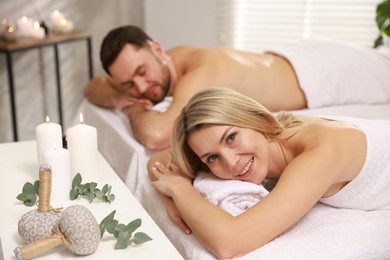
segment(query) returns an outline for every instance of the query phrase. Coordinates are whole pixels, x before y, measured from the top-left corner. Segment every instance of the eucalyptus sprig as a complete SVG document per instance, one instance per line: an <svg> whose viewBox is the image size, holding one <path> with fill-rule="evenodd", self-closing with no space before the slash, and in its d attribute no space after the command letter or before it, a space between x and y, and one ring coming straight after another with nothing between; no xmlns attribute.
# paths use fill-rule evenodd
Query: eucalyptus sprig
<svg viewBox="0 0 390 260"><path fill-rule="evenodd" d="M115 249L124 249L133 243L137 245L142 244L153 239L148 236L148 235L142 232L138 232L133 235L134 231L141 226L142 220L138 218L132 221L126 225L125 224L121 224L116 220L114 218L116 211L116 209L103 219L99 225L101 233L101 237L103 237L104 232L107 230L108 233L113 235L117 240L115 247Z"/></svg>
<svg viewBox="0 0 390 260"><path fill-rule="evenodd" d="M22 189L22 193L19 194L16 198L21 201L23 202L23 204L29 207L33 206L36 202L38 197L39 189L39 180L37 180L33 184L29 182L25 183Z"/></svg>
<svg viewBox="0 0 390 260"><path fill-rule="evenodd" d="M70 199L73 200L77 199L80 195L85 197L89 200L90 204L95 198L105 202L112 203L115 199L115 195L110 193L112 188L108 183L104 185L101 190L97 187L97 183L92 182L83 184L81 184L82 178L78 172L73 179L70 194ZM29 207L34 206L39 196L39 179L33 183L27 182L25 183L22 189L22 193L19 194L16 198L21 201L22 201L24 205Z"/></svg>
<svg viewBox="0 0 390 260"><path fill-rule="evenodd" d="M110 193L112 188L111 185L106 184L102 187L101 191L97 186L97 183L93 182L82 184L82 178L80 174L81 173L77 173L73 179L72 183L72 187L70 193L70 199L73 200L77 199L80 195L84 196L88 199L90 203L96 198L105 202L111 203L111 202L115 200L115 195Z"/></svg>

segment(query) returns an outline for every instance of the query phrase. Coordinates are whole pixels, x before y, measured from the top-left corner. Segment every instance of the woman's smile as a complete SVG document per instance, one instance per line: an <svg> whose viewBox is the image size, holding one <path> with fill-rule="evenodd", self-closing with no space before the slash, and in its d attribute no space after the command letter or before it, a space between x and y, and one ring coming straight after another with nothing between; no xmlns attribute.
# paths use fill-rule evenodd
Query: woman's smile
<svg viewBox="0 0 390 260"><path fill-rule="evenodd" d="M238 177L242 178L246 178L250 176L251 172L253 171L253 167L254 157L252 157L248 162L245 167L241 172L241 173L238 174Z"/></svg>

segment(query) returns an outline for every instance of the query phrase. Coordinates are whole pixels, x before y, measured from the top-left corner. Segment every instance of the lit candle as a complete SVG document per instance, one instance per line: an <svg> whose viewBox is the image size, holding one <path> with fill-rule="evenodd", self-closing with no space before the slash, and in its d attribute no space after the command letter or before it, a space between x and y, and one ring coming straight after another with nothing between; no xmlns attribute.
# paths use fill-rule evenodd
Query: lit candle
<svg viewBox="0 0 390 260"><path fill-rule="evenodd" d="M29 37L32 35L33 27L33 21L32 19L25 16L23 16L17 20L16 25L17 32L19 37Z"/></svg>
<svg viewBox="0 0 390 260"><path fill-rule="evenodd" d="M51 13L50 14L50 19L53 26L57 24L60 20L64 18L64 16L60 11L56 10L55 10Z"/></svg>
<svg viewBox="0 0 390 260"><path fill-rule="evenodd" d="M72 178L70 168L70 158L69 151L63 148L58 148L55 146L48 150L44 152L44 163L50 166L52 173L51 194L50 201L52 205L61 206L58 204L69 200L70 196L71 184Z"/></svg>
<svg viewBox="0 0 390 260"><path fill-rule="evenodd" d="M32 37L38 39L43 39L45 36L45 32L44 28L40 27L40 25L38 21L35 21L34 24L32 33Z"/></svg>
<svg viewBox="0 0 390 260"><path fill-rule="evenodd" d="M11 26L9 26L6 31L5 31L3 36L6 41L16 41L17 37L15 30L15 28Z"/></svg>
<svg viewBox="0 0 390 260"><path fill-rule="evenodd" d="M69 32L73 30L73 22L64 18L63 18L60 20L54 25L53 30L54 32L59 33L64 33Z"/></svg>
<svg viewBox="0 0 390 260"><path fill-rule="evenodd" d="M68 147L70 154L71 172L73 176L79 173L83 176L87 175L92 176L97 174L98 170L97 164L98 154L97 136L97 132L96 128L88 125L83 122L83 116L80 112L80 124L76 125L72 127L67 130L67 141Z"/></svg>
<svg viewBox="0 0 390 260"><path fill-rule="evenodd" d="M51 122L50 123L50 119L47 115L46 118L46 122L45 122L41 124L36 127L36 135L37 149L38 159L39 165L43 163L43 155L45 151L55 146L61 148L63 147L62 142L62 128L59 124Z"/></svg>

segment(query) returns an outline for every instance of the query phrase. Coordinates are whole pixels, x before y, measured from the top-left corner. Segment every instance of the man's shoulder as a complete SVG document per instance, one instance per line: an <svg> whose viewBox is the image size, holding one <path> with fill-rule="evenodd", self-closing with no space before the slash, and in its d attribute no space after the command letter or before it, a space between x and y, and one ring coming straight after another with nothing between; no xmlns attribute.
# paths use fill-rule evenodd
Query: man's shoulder
<svg viewBox="0 0 390 260"><path fill-rule="evenodd" d="M194 70L200 66L210 63L210 59L214 56L210 50L213 48L195 46L185 45L180 45L170 50L167 53L174 62L176 70L179 74L186 74Z"/></svg>
<svg viewBox="0 0 390 260"><path fill-rule="evenodd" d="M206 47L191 45L179 45L172 48L167 51L167 54L172 55L180 56L185 55L191 55L195 52L202 52L207 51L208 48Z"/></svg>

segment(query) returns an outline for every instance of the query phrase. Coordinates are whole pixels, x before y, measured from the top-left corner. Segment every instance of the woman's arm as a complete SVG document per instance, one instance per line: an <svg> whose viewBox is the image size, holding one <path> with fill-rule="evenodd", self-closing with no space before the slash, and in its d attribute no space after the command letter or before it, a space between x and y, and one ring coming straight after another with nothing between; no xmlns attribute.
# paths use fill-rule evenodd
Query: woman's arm
<svg viewBox="0 0 390 260"><path fill-rule="evenodd" d="M191 234L191 229L186 225L181 216L172 198L165 195L159 192L159 194L165 206L167 213L170 218L183 232L187 234ZM158 152L151 156L147 164L148 173L150 178L153 183L156 179L152 173L152 168L156 162L160 162L167 167L172 164L172 157L171 148Z"/></svg>

